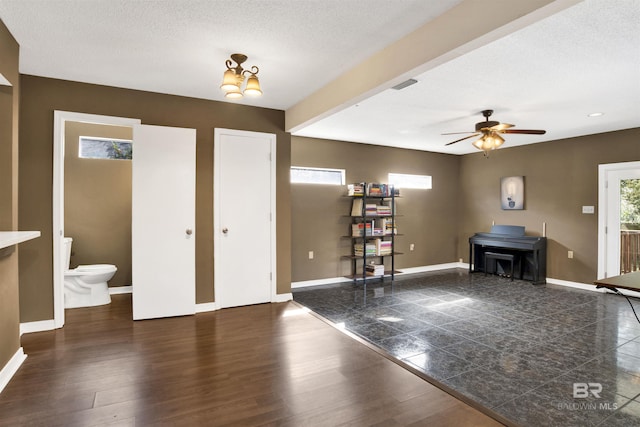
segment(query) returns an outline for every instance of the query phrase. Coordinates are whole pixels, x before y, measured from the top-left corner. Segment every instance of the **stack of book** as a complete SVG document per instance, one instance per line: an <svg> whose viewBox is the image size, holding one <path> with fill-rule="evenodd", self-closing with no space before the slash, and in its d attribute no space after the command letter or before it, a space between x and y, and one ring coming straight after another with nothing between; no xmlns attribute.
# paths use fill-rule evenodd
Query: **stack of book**
<svg viewBox="0 0 640 427"><path fill-rule="evenodd" d="M365 268L366 275L371 276L380 276L384 275L384 265L368 264Z"/></svg>
<svg viewBox="0 0 640 427"><path fill-rule="evenodd" d="M372 232L371 223L355 223L357 224L352 224L352 236L363 236L366 229L366 236L370 236L373 235Z"/></svg>
<svg viewBox="0 0 640 427"><path fill-rule="evenodd" d="M392 253L392 243L391 241L387 241L380 239L376 239L376 255L391 255Z"/></svg>
<svg viewBox="0 0 640 427"><path fill-rule="evenodd" d="M390 220L386 222L385 227L385 235L390 235L392 234L397 235L397 227L395 227L393 221Z"/></svg>
<svg viewBox="0 0 640 427"><path fill-rule="evenodd" d="M364 251L366 250L366 255L369 256L375 256L377 248L375 243L371 242L372 243L366 243L366 247L363 243L358 243L354 244L354 255L357 256L363 256L365 255Z"/></svg>
<svg viewBox="0 0 640 427"><path fill-rule="evenodd" d="M348 196L363 196L364 194L364 187L363 183L358 183L354 184L349 184L348 187Z"/></svg>
<svg viewBox="0 0 640 427"><path fill-rule="evenodd" d="M391 210L391 206L382 205L378 205L376 209L376 214L380 216L391 216L392 212Z"/></svg>
<svg viewBox="0 0 640 427"><path fill-rule="evenodd" d="M394 188L392 185L375 183L356 183L352 184L347 184L347 195L350 196L364 196L364 195L376 197L390 197L392 194L399 197L399 190Z"/></svg>
<svg viewBox="0 0 640 427"><path fill-rule="evenodd" d="M367 203L365 207L365 215L368 216L376 216L378 215L377 210L378 205L376 204L371 204Z"/></svg>
<svg viewBox="0 0 640 427"><path fill-rule="evenodd" d="M373 235L376 236L382 236L386 234L386 231L388 226L387 224L392 220L388 218L377 218L372 221L373 223Z"/></svg>

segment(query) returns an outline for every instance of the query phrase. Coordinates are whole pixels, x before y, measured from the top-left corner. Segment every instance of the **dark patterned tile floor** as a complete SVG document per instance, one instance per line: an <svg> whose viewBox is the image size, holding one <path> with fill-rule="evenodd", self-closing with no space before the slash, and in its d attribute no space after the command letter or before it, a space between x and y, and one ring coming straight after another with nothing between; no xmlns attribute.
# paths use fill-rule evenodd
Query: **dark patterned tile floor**
<svg viewBox="0 0 640 427"><path fill-rule="evenodd" d="M618 295L597 293L550 285L535 286L527 282L469 273L465 270L457 269L413 275L397 276L393 286L388 282L368 281L366 292L362 285L351 282L294 289L294 300L341 327L359 336L415 369L501 415L515 424L525 426L640 426L640 326L626 300Z"/></svg>

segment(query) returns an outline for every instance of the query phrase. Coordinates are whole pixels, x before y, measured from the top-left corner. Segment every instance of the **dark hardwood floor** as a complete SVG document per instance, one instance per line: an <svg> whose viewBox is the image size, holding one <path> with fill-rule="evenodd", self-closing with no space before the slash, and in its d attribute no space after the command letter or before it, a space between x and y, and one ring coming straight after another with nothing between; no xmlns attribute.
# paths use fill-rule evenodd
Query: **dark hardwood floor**
<svg viewBox="0 0 640 427"><path fill-rule="evenodd" d="M230 309L184 317L132 322L130 295L114 295L112 305L68 310L65 328L58 330L23 335L22 344L28 358L0 396L0 426L88 426L99 425L138 426L158 425L177 426L203 425L364 426L494 426L500 424L305 311L295 303L267 304Z"/></svg>

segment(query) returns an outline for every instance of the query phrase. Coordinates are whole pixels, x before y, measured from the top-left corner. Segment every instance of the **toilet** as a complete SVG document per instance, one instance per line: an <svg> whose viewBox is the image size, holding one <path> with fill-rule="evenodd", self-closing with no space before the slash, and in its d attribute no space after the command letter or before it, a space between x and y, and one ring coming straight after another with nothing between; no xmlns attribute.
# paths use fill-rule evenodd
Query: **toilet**
<svg viewBox="0 0 640 427"><path fill-rule="evenodd" d="M95 306L109 304L111 300L107 282L113 277L117 270L116 266L107 264L81 265L74 269L69 269L70 264L71 248L73 239L69 237L64 238L66 265L66 269L64 275L64 302L65 308L74 308Z"/></svg>

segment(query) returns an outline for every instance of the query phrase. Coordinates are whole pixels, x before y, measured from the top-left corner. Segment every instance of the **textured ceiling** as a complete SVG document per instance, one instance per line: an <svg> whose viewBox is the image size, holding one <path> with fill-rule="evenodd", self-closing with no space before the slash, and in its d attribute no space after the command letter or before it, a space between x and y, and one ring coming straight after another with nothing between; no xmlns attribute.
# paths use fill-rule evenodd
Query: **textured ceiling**
<svg viewBox="0 0 640 427"><path fill-rule="evenodd" d="M224 100L219 89L225 61L231 53L240 52L249 56L246 66L258 65L264 97L241 100L243 104L287 110L376 53L463 2L459 0L238 0L234 2L210 0L0 0L0 17L20 44L20 72L26 74L215 100ZM450 59L440 65L412 77L420 82L401 91L383 88L365 98L343 103L336 113L322 116L293 134L459 154L474 152L470 139L445 148L450 138L440 133L472 130L483 109L495 109L493 119L523 128L547 129L546 136L508 135L506 147L640 126L640 0L586 0ZM463 33L470 22L458 22L454 28ZM597 111L606 113L599 118L588 118L586 114Z"/></svg>
<svg viewBox="0 0 640 427"><path fill-rule="evenodd" d="M285 110L360 61L433 18L461 0L399 0L124 0L0 0L0 17L20 44L20 72L26 74L222 101L225 95L219 88L225 68L224 63L232 53L243 53L249 57L245 65L257 65L264 96L256 99L244 98L241 103Z"/></svg>

